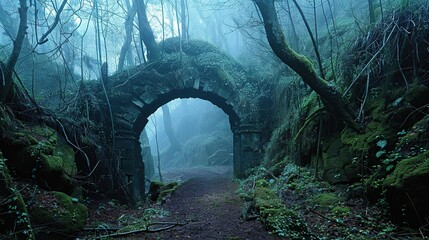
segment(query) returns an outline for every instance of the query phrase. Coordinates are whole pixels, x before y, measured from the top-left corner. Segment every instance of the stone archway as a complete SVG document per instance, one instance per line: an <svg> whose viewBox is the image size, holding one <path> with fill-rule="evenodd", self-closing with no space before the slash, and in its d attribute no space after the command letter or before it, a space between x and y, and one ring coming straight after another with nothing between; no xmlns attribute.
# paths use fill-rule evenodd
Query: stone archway
<svg viewBox="0 0 429 240"><path fill-rule="evenodd" d="M173 39L166 42L163 46L164 53L161 60L116 74L110 78L109 92L115 125L115 151L120 161L117 165L124 174L134 197L138 199L144 192L144 168L139 140L139 136L148 121L147 118L161 106L177 98L198 98L209 101L220 108L228 115L233 136L233 161L234 175L239 178L245 177L247 170L259 165L262 157L262 146L264 142L261 136L262 123L257 120L261 118L258 109L258 95L260 95L247 77L246 71L238 64L209 44L199 41L192 41L182 46L182 51L178 51L179 47L177 40Z"/></svg>

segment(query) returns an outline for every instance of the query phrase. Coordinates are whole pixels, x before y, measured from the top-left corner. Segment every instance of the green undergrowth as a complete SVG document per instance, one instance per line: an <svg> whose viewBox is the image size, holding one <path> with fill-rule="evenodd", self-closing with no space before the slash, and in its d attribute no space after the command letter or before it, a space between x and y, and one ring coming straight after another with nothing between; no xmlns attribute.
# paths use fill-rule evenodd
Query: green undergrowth
<svg viewBox="0 0 429 240"><path fill-rule="evenodd" d="M152 208L148 208L144 210L143 215L138 217L138 218L132 216L122 215L118 220L123 226L118 231L119 233L124 232L128 232L137 230L148 229L153 223L153 218L157 216L162 216L162 214L166 214L161 210L160 210Z"/></svg>
<svg viewBox="0 0 429 240"><path fill-rule="evenodd" d="M179 185L177 182L174 182L166 183L155 181L150 182L148 198L152 201L162 203L163 201L164 203L166 198L175 192Z"/></svg>
<svg viewBox="0 0 429 240"><path fill-rule="evenodd" d="M282 173L278 176L272 176L273 169L258 168L252 177L242 181L239 194L246 202L243 212L243 217L248 220L257 218L270 232L292 239L310 239L314 238L321 239L389 239L399 235L395 232L399 229L388 220L386 210L371 204L364 200L364 188L360 182L350 186L344 185L333 185L315 178L313 169L299 167L289 162L283 169ZM411 232L407 232L408 236L413 236Z"/></svg>
<svg viewBox="0 0 429 240"><path fill-rule="evenodd" d="M256 214L258 219L266 228L269 232L291 239L307 239L312 238L307 229L307 227L295 211L286 207L281 200L273 190L269 188L269 183L264 179L256 180L254 188L246 191L242 185L241 194L247 202L246 208L243 212L244 218L248 218L250 214Z"/></svg>

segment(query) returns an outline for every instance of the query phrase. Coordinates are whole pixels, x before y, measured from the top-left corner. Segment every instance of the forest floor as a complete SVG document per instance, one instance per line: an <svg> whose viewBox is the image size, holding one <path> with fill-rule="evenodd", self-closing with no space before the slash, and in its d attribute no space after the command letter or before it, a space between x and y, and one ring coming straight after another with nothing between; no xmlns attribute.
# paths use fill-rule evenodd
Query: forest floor
<svg viewBox="0 0 429 240"><path fill-rule="evenodd" d="M95 238L104 236L113 235L109 230L122 228L119 232L129 232L147 229L152 232L145 231L133 234L128 234L124 236L116 235L114 239L281 239L277 236L269 234L257 220L247 221L242 219L243 202L237 193L239 185L232 177L232 169L228 167L208 167L206 168L197 168L186 170L177 170L173 172L166 172L163 176L166 182L173 181L181 182L177 190L163 201L134 209L118 205L115 201L95 202L90 207L90 217L88 226L99 228L106 228L105 232L99 231L97 235L87 236L89 238Z"/></svg>
<svg viewBox="0 0 429 240"><path fill-rule="evenodd" d="M85 235L79 239L198 239L225 239L230 240L259 239L282 239L278 235L269 233L255 217L248 221L243 219L243 211L245 204L240 196L247 184L240 185L232 176L232 169L224 167L199 167L199 168L176 170L172 172L164 172L163 177L165 182L179 182L177 189L167 196L156 202L148 201L144 204L135 208L130 208L110 199L93 202L89 205L90 215ZM298 216L306 227L310 237L305 239L420 239L426 237L427 231L422 229L418 232L398 228L389 222L379 208L369 204L360 198L344 197L351 194L346 188L341 186L333 186L313 178L311 173L303 170L298 174L291 174L288 180L277 179L280 189L274 186L283 203ZM298 233L297 239L303 239Z"/></svg>

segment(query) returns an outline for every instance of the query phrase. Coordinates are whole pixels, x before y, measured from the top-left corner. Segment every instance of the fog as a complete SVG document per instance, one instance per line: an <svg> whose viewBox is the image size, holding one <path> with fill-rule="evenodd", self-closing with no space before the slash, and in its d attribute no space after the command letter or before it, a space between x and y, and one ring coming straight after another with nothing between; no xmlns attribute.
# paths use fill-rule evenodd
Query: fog
<svg viewBox="0 0 429 240"><path fill-rule="evenodd" d="M152 157L152 163L150 159L145 162L147 169L148 177L157 176L158 158L161 171L170 171L173 169L216 166L232 166L232 133L230 127L228 116L219 108L207 101L199 99L177 99L166 104L169 110L174 137L178 142L172 144L166 130L163 108L159 108L156 112L149 117L149 121L146 126L141 136L142 149L146 149L144 143L149 143ZM144 134L147 134L149 142L143 141Z"/></svg>
<svg viewBox="0 0 429 240"><path fill-rule="evenodd" d="M28 65L33 65L35 72L42 71L46 62L52 60L59 64L64 64L65 69L56 69L58 77L67 77L63 85L74 84L79 80L97 79L102 62L108 62L110 74L123 65L127 68L146 63L147 55L141 53L145 51L139 38L139 25L132 0L113 1L109 0L85 1L72 0L66 1L54 0L56 1L37 1L29 7L29 25L20 64L18 64L18 71L26 75L32 75ZM278 61L270 52L262 26L262 21L252 1L244 0L216 0L212 1L206 0L156 1L145 1L148 20L156 41L161 43L164 39L175 37L208 41L246 65L255 65L263 60L265 67L276 67ZM322 44L327 41L326 36L317 39L328 31L342 35L342 23L351 22L356 28L346 29L350 31L361 31L361 20L368 17L366 2L347 0L317 1L297 0L317 40ZM280 20L284 25L286 34L290 37L292 46L304 54L315 55L310 46L310 38L297 7L290 1L277 1ZM0 35L0 44L3 52L8 52L11 46L11 36L15 35L18 27L18 1L5 0L0 2L1 29L5 34ZM47 92L55 92L54 86L44 85L47 80L36 78L35 92L40 91L43 98ZM335 38L333 54L336 54L338 41L348 41L346 37ZM384 5L383 11L387 11L394 3ZM126 55L122 61L120 52L125 50ZM27 82L30 89L35 84ZM35 60L31 63L33 53ZM127 41L127 33L130 37Z"/></svg>

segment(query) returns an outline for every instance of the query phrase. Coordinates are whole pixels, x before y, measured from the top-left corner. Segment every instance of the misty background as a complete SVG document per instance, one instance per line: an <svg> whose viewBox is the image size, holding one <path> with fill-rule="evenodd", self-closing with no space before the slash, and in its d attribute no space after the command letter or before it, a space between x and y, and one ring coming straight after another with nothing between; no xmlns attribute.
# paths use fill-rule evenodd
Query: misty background
<svg viewBox="0 0 429 240"><path fill-rule="evenodd" d="M140 24L138 17L144 10L157 43L169 38L176 37L187 40L198 39L211 43L257 74L268 76L267 81L292 82L300 79L273 54L267 42L260 16L254 3L248 0L152 0L144 1L139 10L137 0L40 0L31 2L28 12L29 25L21 54L16 68L24 86L39 105L60 114L76 107L74 103L81 82L99 79L102 62L108 64L109 74L119 71L127 70L146 63L147 58L139 33ZM232 136L227 117L221 110L207 102L183 99L170 102L168 106L173 134L168 135L165 131L163 112L161 108L151 116L144 132L149 140L141 138L142 146L147 153L150 145L150 152L154 165L146 170L154 171L159 156L161 169L176 167L187 167L199 165L232 165ZM332 74L326 78L334 81L341 64L338 60L357 35L366 32L369 6L373 1L333 0L299 0L295 1L276 1L279 18L292 48L298 52L311 58L316 59L309 32L311 31L320 51ZM12 48L12 39L16 34L19 22L18 1L2 0L0 4L0 31L0 59L6 59ZM380 15L404 1L386 0L374 12ZM171 136L177 139L172 146Z"/></svg>
<svg viewBox="0 0 429 240"><path fill-rule="evenodd" d="M213 166L227 166L232 167L232 133L230 127L228 116L219 108L208 101L197 99L176 99L163 106L164 112L161 107L153 114L149 117L149 121L141 135L141 140L147 176L150 178L159 177L157 172L158 164L158 157L160 166L162 172L174 169ZM178 141L172 144L166 131L164 115L166 105L169 110L174 138ZM150 158L146 151L150 145ZM147 134L148 141L144 139Z"/></svg>

